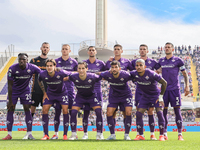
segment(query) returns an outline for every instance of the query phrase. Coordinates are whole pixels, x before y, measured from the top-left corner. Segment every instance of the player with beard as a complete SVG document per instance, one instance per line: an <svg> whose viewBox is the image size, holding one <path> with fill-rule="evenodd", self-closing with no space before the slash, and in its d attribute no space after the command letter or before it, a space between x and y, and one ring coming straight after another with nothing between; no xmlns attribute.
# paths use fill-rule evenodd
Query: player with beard
<svg viewBox="0 0 200 150"><path fill-rule="evenodd" d="M131 140L129 136L129 134L131 126L132 119L131 118L132 107L133 103L132 98L132 94L130 89L128 85L128 81L131 80L131 76L129 72L122 70L121 71L120 64L118 61L115 60L110 63L111 67L110 71L108 71L102 72L100 76L104 79L108 81L110 85L109 96L109 103L107 107L107 118L108 126L110 130L111 135L106 139L109 140L114 140L116 139L115 130L115 123L113 119L113 115L118 106L123 106L123 108L125 108L126 117L125 124L125 132L124 139L127 140Z"/></svg>
<svg viewBox="0 0 200 150"><path fill-rule="evenodd" d="M129 71L133 70L133 66L131 64L130 60L126 59L127 58L122 58L123 49L121 45L120 44L116 44L115 46L114 44L114 53L115 57L113 58L111 57L106 63L106 70L109 70L111 67L111 65L110 65L113 60L116 60L120 62L121 70L125 70L125 71L129 70ZM118 106L120 107L120 111L124 112L123 113L124 119L123 121L125 126L125 121L126 117L125 108L122 106ZM116 124L116 118L115 120L116 114L116 110L113 115L114 125Z"/></svg>
<svg viewBox="0 0 200 150"><path fill-rule="evenodd" d="M164 134L165 140L168 140L167 133L167 128L168 120L167 115L169 102L171 105L171 107L174 107L174 111L178 130L178 140L184 140L182 134L182 119L180 107L181 105L181 98L179 80L179 71L181 71L183 75L185 83L185 90L184 88L185 95L186 97L189 93L189 82L188 75L185 69L184 62L178 57L173 56L174 47L172 43L169 42L165 44L165 52L166 56L162 58L160 58L159 63L162 69L162 77L166 80L168 84L164 95L163 97L165 105L165 107L163 113L165 120L166 123L165 126Z"/></svg>
<svg viewBox="0 0 200 150"><path fill-rule="evenodd" d="M136 118L136 122L137 130L139 133L134 140L145 140L143 133L143 115L147 108L148 109L150 107L155 107L157 112L160 135L159 140L161 141L165 141L163 133L164 133L164 127L165 123L162 110L162 107L164 107L163 96L164 93L167 85L167 83L162 77L152 70L146 69L145 62L143 59L138 59L135 64L136 71L131 71L130 73L133 79L133 82L136 82L142 93L139 103L137 107ZM161 93L157 86L157 82L158 82L163 85L161 87Z"/></svg>
<svg viewBox="0 0 200 150"><path fill-rule="evenodd" d="M86 72L97 73L95 72L100 72L105 70L105 63L103 61L96 59L96 56L97 52L94 46L90 46L88 49L88 53L89 57L90 58L84 61L86 62L88 67L88 71ZM83 135L82 139L88 139L88 135L87 131L88 127L88 119L91 107L90 109L89 105L84 105L83 111L84 110L83 118L83 122L84 136ZM97 99L100 103L101 105L102 103L102 98L101 85L101 81L97 82L96 81L94 88L95 92L97 95ZM101 139L104 139L103 134L101 134Z"/></svg>
<svg viewBox="0 0 200 150"><path fill-rule="evenodd" d="M148 46L145 44L141 44L139 48L140 58L141 60L142 58L145 62L146 69L147 68L151 70L158 70L160 67L160 65L153 59L147 57L148 50ZM147 111L148 112L149 124L151 136L150 137L151 140L156 140L155 133L154 135L155 125L155 120L153 114L154 116L154 107L149 107ZM137 110L137 107L142 96L142 92L137 85L137 82L136 84L135 101L135 105ZM133 61L131 62L134 69L135 71L136 61L139 59L133 59L135 60L131 60ZM137 134L138 135L139 135L138 131Z"/></svg>
<svg viewBox="0 0 200 150"><path fill-rule="evenodd" d="M64 44L63 43L61 53L62 51L62 56L56 59L55 60L57 64L56 67L67 71L77 71L77 61L69 56L70 52L71 52L70 45L66 44ZM60 123L61 106L58 102L54 104L55 111L54 126L55 133L51 139L58 139L58 131ZM69 102L69 107L68 105L69 112L70 117L71 115L71 110L74 99L75 98L74 85L72 81L65 81L65 86L67 87Z"/></svg>
<svg viewBox="0 0 200 150"><path fill-rule="evenodd" d="M36 109L39 105L42 106L43 94L43 93L39 85L38 84L38 75L36 74L37 75L33 75L32 82L32 91L31 89L32 100L31 109L32 117L34 116ZM45 63L48 58L47 59L47 55L50 49L50 47L49 43L45 42L43 43L42 44L40 50L41 48L41 55L35 58L31 59L30 63L31 63L37 66L42 70L46 70ZM44 81L45 91L47 87L45 82Z"/></svg>
<svg viewBox="0 0 200 150"><path fill-rule="evenodd" d="M31 98L29 83L31 79L33 74L39 74L41 70L36 66L32 64L28 63L28 55L25 53L19 53L18 56L18 63L13 65L9 68L7 76L8 82L8 96L7 111L8 109L7 116L7 125L8 135L2 140L11 140L12 138L12 129L13 123L14 121L13 116L15 109L15 107L18 101L18 97L20 100L20 102L23 106L25 114L25 120L27 127L27 133L23 139L35 139L32 135L32 117L30 112Z"/></svg>

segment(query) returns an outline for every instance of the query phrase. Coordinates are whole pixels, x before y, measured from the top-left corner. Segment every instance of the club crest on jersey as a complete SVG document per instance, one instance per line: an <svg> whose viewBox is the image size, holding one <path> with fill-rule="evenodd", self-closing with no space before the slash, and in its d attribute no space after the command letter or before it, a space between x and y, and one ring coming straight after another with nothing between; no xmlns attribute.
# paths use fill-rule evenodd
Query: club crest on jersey
<svg viewBox="0 0 200 150"><path fill-rule="evenodd" d="M161 61L164 62L164 60Z"/></svg>
<svg viewBox="0 0 200 150"><path fill-rule="evenodd" d="M58 61L58 63L61 63L61 61Z"/></svg>
<svg viewBox="0 0 200 150"><path fill-rule="evenodd" d="M72 62L74 61L70 61L70 64L74 63Z"/></svg>
<svg viewBox="0 0 200 150"><path fill-rule="evenodd" d="M97 63L96 66L99 66L99 63Z"/></svg>
<svg viewBox="0 0 200 150"><path fill-rule="evenodd" d="M151 61L148 61L149 64L151 64Z"/></svg>
<svg viewBox="0 0 200 150"><path fill-rule="evenodd" d="M57 79L60 79L60 77L61 76L57 75Z"/></svg>
<svg viewBox="0 0 200 150"><path fill-rule="evenodd" d="M172 61L173 62L175 62L174 58Z"/></svg>
<svg viewBox="0 0 200 150"><path fill-rule="evenodd" d="M120 62L124 63L126 61L123 60Z"/></svg>
<svg viewBox="0 0 200 150"><path fill-rule="evenodd" d="M124 78L119 79L122 81L124 81Z"/></svg>
<svg viewBox="0 0 200 150"><path fill-rule="evenodd" d="M79 82L77 79L75 82Z"/></svg>
<svg viewBox="0 0 200 150"><path fill-rule="evenodd" d="M19 73L19 71L14 72L17 73Z"/></svg>
<svg viewBox="0 0 200 150"><path fill-rule="evenodd" d="M144 78L148 80L150 78L147 76Z"/></svg>
<svg viewBox="0 0 200 150"><path fill-rule="evenodd" d="M92 81L93 80L89 79L88 82L91 83Z"/></svg>
<svg viewBox="0 0 200 150"><path fill-rule="evenodd" d="M30 73L31 71L32 70L28 69L27 72Z"/></svg>

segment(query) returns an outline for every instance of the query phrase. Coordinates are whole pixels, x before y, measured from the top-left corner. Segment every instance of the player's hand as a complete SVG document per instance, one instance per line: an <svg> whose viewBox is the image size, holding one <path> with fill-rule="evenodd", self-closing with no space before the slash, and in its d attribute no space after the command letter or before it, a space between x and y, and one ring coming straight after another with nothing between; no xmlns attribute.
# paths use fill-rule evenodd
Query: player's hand
<svg viewBox="0 0 200 150"><path fill-rule="evenodd" d="M160 103L159 101L159 106L165 107L164 106L164 102L162 100Z"/></svg>
<svg viewBox="0 0 200 150"><path fill-rule="evenodd" d="M110 55L109 61L113 61L113 58L115 57L111 56Z"/></svg>
<svg viewBox="0 0 200 150"><path fill-rule="evenodd" d="M184 90L185 96L186 96L190 93L189 86L186 86Z"/></svg>
<svg viewBox="0 0 200 150"><path fill-rule="evenodd" d="M63 81L68 81L69 79L69 77L65 77L64 76Z"/></svg>
<svg viewBox="0 0 200 150"><path fill-rule="evenodd" d="M44 93L43 98L43 104L44 102L45 99L49 100L49 99L46 93Z"/></svg>
<svg viewBox="0 0 200 150"><path fill-rule="evenodd" d="M14 103L13 105L12 101L9 101L7 104L7 108L8 110L13 109L14 109Z"/></svg>

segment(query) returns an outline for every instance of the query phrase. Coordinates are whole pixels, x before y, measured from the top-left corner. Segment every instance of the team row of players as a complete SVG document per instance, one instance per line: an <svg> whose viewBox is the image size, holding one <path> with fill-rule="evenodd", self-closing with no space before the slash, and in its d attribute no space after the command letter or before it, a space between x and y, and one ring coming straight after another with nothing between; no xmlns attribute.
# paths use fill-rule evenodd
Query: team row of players
<svg viewBox="0 0 200 150"><path fill-rule="evenodd" d="M163 58L157 64L154 60L147 58L144 63L141 59L137 67L136 63L137 59L132 61L133 67L129 60L121 58L122 47L116 44L114 48L115 56L112 60L119 58L117 62L111 62L115 64L110 67L112 71L108 71L103 73L99 76L92 74L85 74L88 69L86 64L82 63L78 65L78 73L72 75L68 74L64 71L52 71L52 68L56 66L56 63L52 60L46 61L47 71L42 72L39 78L40 81L44 81L48 86L47 95L44 93L44 97L51 100L44 100L43 113L44 130L45 134L44 139L48 139L48 111L51 105L58 101L62 104L64 123L67 127L64 127L64 136L66 135L69 123L68 105L70 109L73 101L73 107L71 113L71 122L72 134L71 139L76 139L76 120L74 120L79 109L84 106L86 107L95 109L97 117L97 139L102 139L102 120L100 103L102 99L99 80L103 77L105 79L109 81L111 87L109 94L109 103L107 112L108 118L108 124L112 135L107 139L114 139L115 137L113 128L115 124L112 118L115 109L120 105L120 109L126 112L125 127L125 139L130 139L128 135L131 123L132 96L129 88L126 82L131 78L125 75L131 75L127 72L116 70L120 68L124 70L136 68L140 68L134 73L138 73L135 77L131 77L135 80L140 78L139 74L146 73L142 75L145 81L137 81L136 104L138 107L137 118L137 127L139 134L135 139L143 139L141 116L144 110L148 108L157 107L158 117L161 116L160 126L161 136L163 135L163 129L166 125L163 121L162 112L159 116L160 110L158 101L155 106L155 100L157 100L159 93L156 84L151 84L151 78L156 81L160 81L162 79L161 83L165 83L163 78L162 78L154 72L150 71L153 75L152 77L148 74L149 70L142 71L142 66L146 66L151 69L167 68L166 70L162 69L164 76L166 72L168 72L174 75L178 74L179 70L184 71L184 65L180 58L175 57L171 58L170 65L167 58ZM89 47L88 51L89 59L86 61L90 72L98 72L106 70L103 62L94 58L93 64L90 59L95 57L96 51L94 47ZM77 65L76 61L69 57L66 62L62 57L57 59L57 67L60 67L66 70L75 71ZM178 78L173 78L169 79L168 88L169 92L179 89ZM8 84L18 72L10 68L8 74ZM58 73L63 73L69 76L67 83L63 84L62 80L64 76ZM176 99L176 106L180 106L180 92L175 95ZM73 84L69 82L74 82L78 92L74 101ZM139 50L144 51L141 55L148 49L146 45L141 45ZM20 55L19 66L27 58L21 58L21 56L25 57L25 55ZM69 92L65 93L65 86L55 86L61 84L66 85ZM39 81L42 90L46 94L45 89ZM29 73L35 69L27 69L27 63L26 68L28 73ZM172 44L169 43L165 45L173 48ZM111 60L106 63L106 67L110 65ZM165 107L168 106L169 101L165 101ZM85 80L80 80L81 76L85 76ZM165 89L162 85L162 96ZM25 76L18 78L18 80L26 78ZM18 92L24 90L17 87ZM63 45L63 48L68 48L68 45ZM30 103L32 99L30 99L26 102ZM138 88L140 84L143 88ZM54 72L52 77L49 75ZM25 93L24 95L29 95L29 93ZM94 92L92 84L94 84ZM90 93L88 89L92 89ZM9 95L9 103L10 101L10 93ZM144 103L148 101L148 105ZM149 88L148 89L149 85L153 87ZM63 92L66 94L59 94ZM139 106L138 104L139 99L140 101ZM12 68L18 68L16 66ZM12 101L14 100L12 95ZM140 49L144 48L144 50ZM173 104L171 104L174 108Z"/></svg>

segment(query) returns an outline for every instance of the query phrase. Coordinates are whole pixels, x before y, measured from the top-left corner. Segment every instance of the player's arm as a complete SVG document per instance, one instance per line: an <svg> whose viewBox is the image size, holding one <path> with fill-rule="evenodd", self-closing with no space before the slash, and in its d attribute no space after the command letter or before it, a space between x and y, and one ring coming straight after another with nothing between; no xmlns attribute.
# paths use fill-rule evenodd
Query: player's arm
<svg viewBox="0 0 200 150"><path fill-rule="evenodd" d="M46 93L44 85L42 81L38 80L38 83L43 93L43 102L44 104L44 100L46 99L50 100L49 99Z"/></svg>
<svg viewBox="0 0 200 150"><path fill-rule="evenodd" d="M161 91L159 97L159 102L164 108L163 96L165 92L167 85L166 79L165 81L162 77L159 82L161 85Z"/></svg>
<svg viewBox="0 0 200 150"><path fill-rule="evenodd" d="M184 78L185 84L185 90L184 88L185 95L186 97L189 93L189 80L188 75L185 69L184 71L183 69L182 73Z"/></svg>
<svg viewBox="0 0 200 150"><path fill-rule="evenodd" d="M162 68L161 67L155 71L156 73L161 74L162 72Z"/></svg>
<svg viewBox="0 0 200 150"><path fill-rule="evenodd" d="M12 100L12 91L13 81L12 80L8 80L8 98L9 100L7 106L8 111L10 109L14 109L14 106Z"/></svg>

